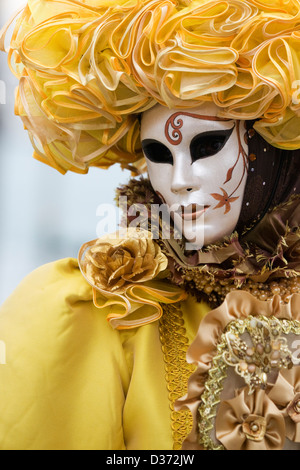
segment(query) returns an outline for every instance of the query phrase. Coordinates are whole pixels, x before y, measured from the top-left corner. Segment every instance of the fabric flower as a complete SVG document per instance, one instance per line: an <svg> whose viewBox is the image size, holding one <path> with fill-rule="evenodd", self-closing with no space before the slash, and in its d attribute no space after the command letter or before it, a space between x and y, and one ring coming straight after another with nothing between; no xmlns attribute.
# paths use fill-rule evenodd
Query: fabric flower
<svg viewBox="0 0 300 470"><path fill-rule="evenodd" d="M126 238L118 238L117 234L107 238L101 238L91 245L86 252L82 266L88 280L93 284L105 291L120 293L124 293L127 287L132 284L141 283L154 279L159 273L167 268L168 262L166 257L161 251L160 247L153 241L148 232L132 229L128 229Z"/></svg>
<svg viewBox="0 0 300 470"><path fill-rule="evenodd" d="M168 262L166 256L162 253L160 248L154 241L150 232L129 228L128 230L84 244L79 253L79 266L84 277L92 287L94 305L105 313L113 328L120 329L127 329L151 323L159 319L163 313L163 304L173 304L186 299L187 295L185 291L166 280Z"/></svg>
<svg viewBox="0 0 300 470"><path fill-rule="evenodd" d="M179 282L188 284L191 279L196 285L204 283L214 290L220 287L220 281L225 281L225 285L232 288L240 288L252 283L265 283L295 277L295 286L297 282L296 274L300 271L300 231L298 227L299 214L300 210L299 199L295 198L287 204L270 211L258 225L242 237L235 233L223 242L211 246L206 250L195 252L187 256L181 246L177 243L172 243L172 256L174 260L174 273Z"/></svg>
<svg viewBox="0 0 300 470"><path fill-rule="evenodd" d="M282 450L285 440L285 424L284 419L277 408L267 395L263 390L257 389L253 395L248 394L247 388L240 391L235 398L221 402L216 419L216 437L224 446L228 450Z"/></svg>
<svg viewBox="0 0 300 470"><path fill-rule="evenodd" d="M300 366L295 366L290 370L282 370L280 373L274 386L268 395L279 408L286 421L286 435L291 441L300 442Z"/></svg>
<svg viewBox="0 0 300 470"><path fill-rule="evenodd" d="M292 295L288 304L282 304L279 296L275 296L271 301L261 301L244 291L235 291L228 294L224 302L217 308L209 312L202 320L196 336L188 350L187 357L187 361L196 365L197 368L188 381L188 389L186 395L176 401L176 409L189 409L193 416L193 428L191 432L187 437L184 443L183 449L187 450L191 448L196 449L199 445L199 428L198 430L199 418L198 409L202 402L202 395L205 389L205 382L211 369L213 360L217 353L221 336L232 321L241 321L250 316L256 317L262 315L268 318L273 317L290 321L300 319L300 295L296 294ZM251 396L256 397L257 392L247 398L249 402L248 410L246 412L247 417L254 414L261 417L266 418L266 416L261 410L251 406L252 400ZM242 419L239 423L235 415L235 431L242 447L241 438L246 446L246 437L241 436L243 421ZM273 411L275 406L276 421L280 412L275 404L271 407ZM248 421L245 418L244 433L249 433L247 426ZM273 398L265 399L265 395L261 395L268 404ZM242 399L237 397L237 402L240 403ZM225 435L229 433L227 427ZM236 387L241 386L237 383ZM221 410L218 415L221 416Z"/></svg>
<svg viewBox="0 0 300 470"><path fill-rule="evenodd" d="M28 0L17 21L8 49L11 68L19 80L16 102L16 111L23 121L33 143L36 158L64 173L69 170L85 174L90 166L106 168L117 162L128 169L137 164L140 169L143 156L140 140L138 115L158 103L178 109L195 107L203 101L212 100L220 107L220 117L255 120L255 129L272 145L291 150L299 147L300 103L297 82L300 78L300 37L298 26L300 8L299 2L275 0L271 2L248 0L205 1L145 0L76 1L70 0ZM5 37L9 29L9 23L0 33L0 49L5 50Z"/></svg>

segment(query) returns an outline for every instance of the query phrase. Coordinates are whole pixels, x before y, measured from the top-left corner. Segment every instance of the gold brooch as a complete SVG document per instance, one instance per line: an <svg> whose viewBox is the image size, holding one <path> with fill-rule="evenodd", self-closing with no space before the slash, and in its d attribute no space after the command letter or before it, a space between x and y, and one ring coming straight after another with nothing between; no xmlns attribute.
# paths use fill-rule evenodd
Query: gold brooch
<svg viewBox="0 0 300 470"><path fill-rule="evenodd" d="M282 329L280 321L273 317L271 321L260 319L252 318L248 325L247 329L248 337L243 340L237 333L229 332L225 333L227 349L223 354L224 362L229 366L233 366L237 374L244 378L245 382L249 387L249 394L252 394L257 387L265 388L267 384L268 374L274 369L279 370L283 368L289 369L293 367L292 354L288 347L287 338L282 336Z"/></svg>

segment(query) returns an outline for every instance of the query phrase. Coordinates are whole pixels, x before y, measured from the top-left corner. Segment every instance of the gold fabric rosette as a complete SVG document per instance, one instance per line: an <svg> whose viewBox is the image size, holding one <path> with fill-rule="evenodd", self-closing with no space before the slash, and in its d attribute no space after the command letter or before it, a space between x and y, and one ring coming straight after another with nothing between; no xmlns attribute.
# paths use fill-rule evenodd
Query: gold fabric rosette
<svg viewBox="0 0 300 470"><path fill-rule="evenodd" d="M278 450L298 446L290 441L300 442L299 432L300 414L300 368L294 347L299 344L300 330L300 294L291 295L288 303L282 303L278 295L268 301L260 301L247 292L235 291L228 294L222 305L208 313L202 321L197 334L188 351L187 361L194 364L196 369L189 379L187 394L176 402L176 409L189 409L193 417L193 429L182 445L184 450Z"/></svg>
<svg viewBox="0 0 300 470"><path fill-rule="evenodd" d="M121 329L132 328L155 321L160 318L163 312L161 305L175 303L185 299L186 295L184 291L164 280L167 274L168 260L154 240L150 232L129 228L120 231L112 235L95 240L83 245L79 254L79 265L83 275L93 288L94 305L98 308L103 309L107 315L107 319L114 328Z"/></svg>
<svg viewBox="0 0 300 470"><path fill-rule="evenodd" d="M292 441L300 443L300 366L291 370L281 371L276 382L269 395L280 411L285 419L287 437ZM297 344L299 347L299 340Z"/></svg>
<svg viewBox="0 0 300 470"><path fill-rule="evenodd" d="M273 146L292 150L300 147L299 129L300 96L299 92L300 68L300 1L226 0L218 2L211 0L178 1L174 0L29 0L17 20L9 46L4 46L9 24L0 35L0 49L7 50L11 68L19 80L15 111L22 119L33 143L36 158L50 165L63 173L69 170L85 174L90 166L106 168L118 161L125 168L143 167L138 115L158 103L173 108L193 108L205 101L214 101L220 107L220 117L257 121L254 128Z"/></svg>
<svg viewBox="0 0 300 470"><path fill-rule="evenodd" d="M225 446L227 450L280 450L284 447L285 433L285 428L284 419L276 406L263 390L257 389L254 394L249 395L247 388L238 392L234 398L221 403L216 420L216 437Z"/></svg>

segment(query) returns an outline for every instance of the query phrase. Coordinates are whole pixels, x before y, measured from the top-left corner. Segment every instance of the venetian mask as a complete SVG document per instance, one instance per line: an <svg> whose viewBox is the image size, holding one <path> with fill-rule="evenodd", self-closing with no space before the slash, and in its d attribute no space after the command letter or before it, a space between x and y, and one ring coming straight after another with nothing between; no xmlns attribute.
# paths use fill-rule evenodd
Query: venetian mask
<svg viewBox="0 0 300 470"><path fill-rule="evenodd" d="M221 240L233 232L239 219L248 172L248 148L245 142L245 122L218 117L219 108L212 103L206 103L196 109L188 110L172 110L159 105L144 113L142 117L141 128L142 147L147 163L149 178L154 189L168 207L176 227L180 227L185 238L189 242L187 249L194 249Z"/></svg>

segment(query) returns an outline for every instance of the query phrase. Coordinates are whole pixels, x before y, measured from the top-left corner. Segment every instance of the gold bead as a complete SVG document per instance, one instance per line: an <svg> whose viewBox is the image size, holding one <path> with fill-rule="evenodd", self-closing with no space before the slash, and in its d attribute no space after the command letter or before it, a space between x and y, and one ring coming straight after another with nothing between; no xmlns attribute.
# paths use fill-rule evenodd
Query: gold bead
<svg viewBox="0 0 300 470"><path fill-rule="evenodd" d="M275 285L277 286L272 287L271 290L274 295L279 295L281 291L279 286Z"/></svg>
<svg viewBox="0 0 300 470"><path fill-rule="evenodd" d="M255 433L258 432L259 428L259 426L254 422L255 423L251 423L250 427L251 431Z"/></svg>

